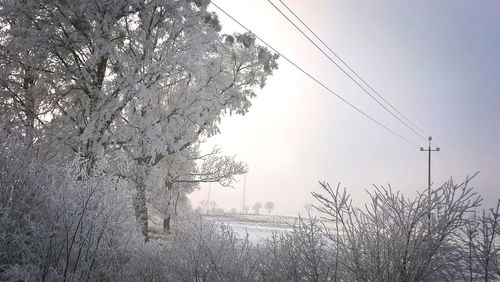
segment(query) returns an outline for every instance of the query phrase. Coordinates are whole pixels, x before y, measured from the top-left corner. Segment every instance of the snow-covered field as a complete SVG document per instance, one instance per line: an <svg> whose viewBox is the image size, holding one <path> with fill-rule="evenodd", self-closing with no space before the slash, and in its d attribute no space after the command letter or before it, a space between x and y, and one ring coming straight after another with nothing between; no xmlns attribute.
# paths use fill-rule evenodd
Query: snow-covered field
<svg viewBox="0 0 500 282"><path fill-rule="evenodd" d="M271 215L250 215L228 214L221 215L204 215L203 220L214 222L219 222L232 228L232 230L242 238L248 234L250 242L258 243L263 241L272 236L273 233L282 233L291 229L291 227L297 219L296 217Z"/></svg>

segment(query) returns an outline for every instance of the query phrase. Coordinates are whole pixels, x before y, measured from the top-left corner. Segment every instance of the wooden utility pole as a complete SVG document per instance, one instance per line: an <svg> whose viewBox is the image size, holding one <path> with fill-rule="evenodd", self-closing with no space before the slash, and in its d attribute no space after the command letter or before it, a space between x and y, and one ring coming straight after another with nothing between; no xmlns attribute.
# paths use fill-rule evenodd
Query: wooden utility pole
<svg viewBox="0 0 500 282"><path fill-rule="evenodd" d="M430 233L431 220L430 222L431 216L431 152L436 151L440 151L440 150L439 146L434 149L431 148L431 144L432 138L430 135L428 138L428 149L424 149L423 147L420 147L420 151L424 151L428 152L428 216L429 231Z"/></svg>

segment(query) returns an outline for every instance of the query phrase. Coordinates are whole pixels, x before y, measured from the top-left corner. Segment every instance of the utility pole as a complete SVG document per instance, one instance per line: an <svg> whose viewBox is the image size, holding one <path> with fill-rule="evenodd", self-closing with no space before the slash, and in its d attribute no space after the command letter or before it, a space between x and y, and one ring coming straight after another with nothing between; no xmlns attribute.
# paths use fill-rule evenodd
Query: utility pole
<svg viewBox="0 0 500 282"><path fill-rule="evenodd" d="M211 202L210 201L211 189L211 182L209 182L208 192L207 197L207 203Z"/></svg>
<svg viewBox="0 0 500 282"><path fill-rule="evenodd" d="M246 190L245 192L246 188L246 173L244 176L244 183L243 192L242 207L242 213L246 212L245 211L245 194Z"/></svg>
<svg viewBox="0 0 500 282"><path fill-rule="evenodd" d="M211 182L209 182L208 192L207 197L206 205L207 211L206 209L206 214L207 214L211 213L209 212L211 204L210 204L211 188Z"/></svg>
<svg viewBox="0 0 500 282"><path fill-rule="evenodd" d="M431 152L436 151L440 151L440 150L439 146L434 149L431 148L431 144L432 138L430 135L428 138L428 149L424 149L423 147L420 147L420 151L424 151L428 152L428 215L429 233L430 231L431 223L430 218L431 220Z"/></svg>

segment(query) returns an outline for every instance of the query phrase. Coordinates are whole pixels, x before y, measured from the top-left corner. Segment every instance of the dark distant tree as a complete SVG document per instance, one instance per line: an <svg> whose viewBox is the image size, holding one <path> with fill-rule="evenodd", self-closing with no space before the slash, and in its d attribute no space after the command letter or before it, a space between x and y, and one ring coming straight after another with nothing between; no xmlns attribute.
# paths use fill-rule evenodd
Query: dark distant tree
<svg viewBox="0 0 500 282"><path fill-rule="evenodd" d="M310 204L306 204L305 203L304 208L309 214L313 206Z"/></svg>
<svg viewBox="0 0 500 282"><path fill-rule="evenodd" d="M262 209L262 204L259 202L257 202L257 204L256 202L252 208L254 210L255 214L259 214L259 211L261 207Z"/></svg>
<svg viewBox="0 0 500 282"><path fill-rule="evenodd" d="M274 209L274 203L270 201L266 202L264 206L266 210L267 208L268 212L269 214L271 210Z"/></svg>

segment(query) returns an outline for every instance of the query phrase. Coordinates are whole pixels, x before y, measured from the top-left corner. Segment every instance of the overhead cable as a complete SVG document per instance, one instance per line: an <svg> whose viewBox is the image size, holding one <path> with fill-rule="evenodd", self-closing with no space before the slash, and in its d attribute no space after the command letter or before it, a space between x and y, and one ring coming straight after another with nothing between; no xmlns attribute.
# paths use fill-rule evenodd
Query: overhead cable
<svg viewBox="0 0 500 282"><path fill-rule="evenodd" d="M284 18L288 21L305 37L321 52L347 76L356 84L362 89L364 93L368 95L389 113L406 127L416 134L418 136L424 140L428 140L422 134L417 131L418 130L424 132L391 104L381 95L376 91L362 78L344 61L327 45L316 34L286 5L283 1L279 0L288 10L298 20L333 54L339 60L359 79L381 99L387 104L402 117L408 122L404 121L386 106L382 103L375 97L360 83L353 77L341 66L334 60L320 47L299 27L286 15L271 1L267 0ZM413 127L408 124L409 122ZM417 130L413 128L414 126Z"/></svg>
<svg viewBox="0 0 500 282"><path fill-rule="evenodd" d="M369 120L381 127L390 133L412 145L419 147L416 143L405 137L399 134L393 130L378 121L369 115L358 108L341 96L327 86L295 63L290 59L277 50L240 22L220 7L213 1L211 1L211 4L244 29L252 34L265 45L273 51L278 54L297 69L307 76L323 88L335 96L339 99L346 104Z"/></svg>

